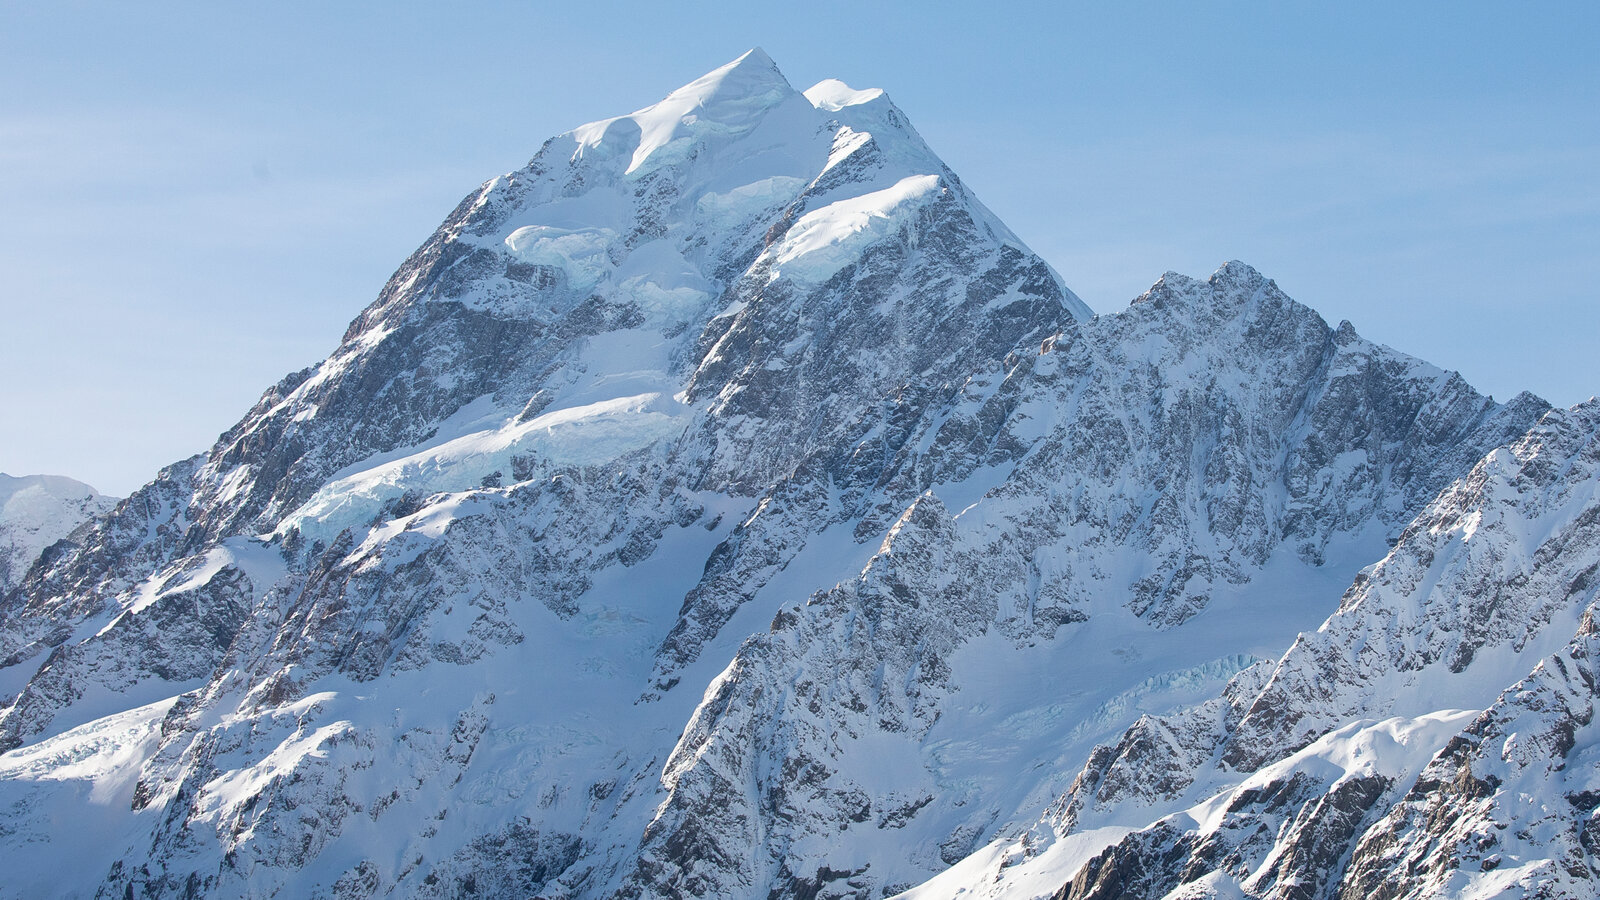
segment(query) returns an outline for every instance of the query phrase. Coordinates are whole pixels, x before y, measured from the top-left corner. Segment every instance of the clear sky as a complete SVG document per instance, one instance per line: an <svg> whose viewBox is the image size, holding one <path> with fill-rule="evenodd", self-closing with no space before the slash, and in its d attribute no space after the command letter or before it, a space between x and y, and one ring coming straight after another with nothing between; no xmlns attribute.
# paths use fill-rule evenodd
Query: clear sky
<svg viewBox="0 0 1600 900"><path fill-rule="evenodd" d="M323 358L393 270L480 181L523 165L545 138L587 121L633 111L754 46L762 45L799 89L827 77L886 90L954 170L1098 312L1117 311L1167 269L1203 276L1231 257L1249 262L1334 323L1347 317L1365 335L1447 367L1501 400L1524 388L1565 406L1600 392L1600 294L1592 270L1600 251L1600 3L1002 3L369 3L95 3L0 1L0 472L68 474L120 495L147 481L158 467L207 448L277 377Z"/></svg>

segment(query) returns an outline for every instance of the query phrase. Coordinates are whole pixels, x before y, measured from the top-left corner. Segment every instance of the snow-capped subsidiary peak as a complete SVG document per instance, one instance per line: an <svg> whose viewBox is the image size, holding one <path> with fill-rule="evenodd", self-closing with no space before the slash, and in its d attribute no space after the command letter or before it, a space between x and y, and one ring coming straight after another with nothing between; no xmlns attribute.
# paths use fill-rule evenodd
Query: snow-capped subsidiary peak
<svg viewBox="0 0 1600 900"><path fill-rule="evenodd" d="M14 476L0 472L0 505L9 504L20 495L42 495L60 498L103 497L92 486L65 476L41 474L22 476Z"/></svg>
<svg viewBox="0 0 1600 900"><path fill-rule="evenodd" d="M0 472L0 595L16 586L28 569L46 547L65 537L82 523L108 510L117 503L117 498L103 496L91 486L64 476L48 475L12 476Z"/></svg>
<svg viewBox="0 0 1600 900"><path fill-rule="evenodd" d="M1160 305L1168 302L1195 303L1207 297L1213 301L1232 302L1248 299L1254 291L1272 283L1253 267L1239 260L1231 260L1218 267L1207 279L1202 280L1170 270L1166 272L1146 291L1132 301L1132 305L1151 304Z"/></svg>
<svg viewBox="0 0 1600 900"><path fill-rule="evenodd" d="M877 88L860 90L853 89L843 81L829 78L818 83L804 92L807 99L817 108L829 111L838 111L847 107L867 103L885 96L883 91Z"/></svg>

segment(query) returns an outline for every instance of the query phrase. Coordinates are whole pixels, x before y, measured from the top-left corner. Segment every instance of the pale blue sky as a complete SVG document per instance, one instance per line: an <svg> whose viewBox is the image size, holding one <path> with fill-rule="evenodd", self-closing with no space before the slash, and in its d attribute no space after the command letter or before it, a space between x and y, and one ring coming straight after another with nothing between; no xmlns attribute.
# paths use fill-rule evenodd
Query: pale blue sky
<svg viewBox="0 0 1600 900"><path fill-rule="evenodd" d="M1591 273L1600 245L1600 3L1345 3L1319 11L1298 3L773 4L553 3L0 3L0 471L64 473L125 494L167 463L204 449L278 377L322 358L403 258L482 180L522 165L548 135L650 104L672 89L760 44L800 89L828 76L887 90L950 165L1099 312L1117 311L1168 268L1202 277L1230 257L1253 264L1333 322L1348 317L1363 334L1453 369L1502 400L1524 387L1566 405L1600 392L1600 292Z"/></svg>

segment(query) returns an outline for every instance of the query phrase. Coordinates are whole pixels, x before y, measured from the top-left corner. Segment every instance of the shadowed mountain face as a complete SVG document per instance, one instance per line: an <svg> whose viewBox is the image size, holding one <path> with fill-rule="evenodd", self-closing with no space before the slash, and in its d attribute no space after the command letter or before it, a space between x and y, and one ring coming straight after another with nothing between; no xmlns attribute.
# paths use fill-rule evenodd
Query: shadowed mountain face
<svg viewBox="0 0 1600 900"><path fill-rule="evenodd" d="M758 49L628 116L588 124L548 141L525 169L491 180L464 201L358 317L328 360L273 386L209 451L164 470L152 483L43 554L0 604L0 896L882 897L1331 885L1429 850L1396 838L1360 843L1364 828L1402 833L1429 793L1404 782L1468 718L1422 700L1435 685L1471 675L1458 708L1479 710L1576 630L1583 589L1530 591L1542 571L1582 580L1569 544L1530 543L1514 524L1553 515L1528 497L1578 476L1576 499L1556 504L1580 520L1583 410L1547 414L1529 395L1503 405L1453 375L1331 326L1242 262L1200 281L1169 272L1126 310L1097 317L972 196L883 93L827 81L801 93ZM1167 815L1277 775L1332 811L1295 834L1222 843ZM1506 521L1533 556L1476 564L1439 600L1440 546L1477 508ZM1411 716L1387 734L1403 760L1355 776L1296 775L1339 740L1372 742L1362 717ZM1514 503L1471 501L1497 459L1531 478ZM1253 828L1289 807L1239 800Z"/></svg>

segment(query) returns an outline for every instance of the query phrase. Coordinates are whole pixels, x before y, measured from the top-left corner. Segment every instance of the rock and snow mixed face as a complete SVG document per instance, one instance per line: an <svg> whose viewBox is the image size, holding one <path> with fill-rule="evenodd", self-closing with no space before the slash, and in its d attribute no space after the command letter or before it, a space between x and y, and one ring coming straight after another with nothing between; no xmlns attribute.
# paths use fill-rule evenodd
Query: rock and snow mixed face
<svg viewBox="0 0 1600 900"><path fill-rule="evenodd" d="M1280 660L1240 673L1216 698L1175 714L1144 717L1118 739L1099 747L1020 855L1028 863L1006 874L991 860L1016 838L990 849L990 862L961 876L971 883L987 880L987 896L1036 896L1043 881L1063 898L1156 897L1590 897L1600 890L1600 859L1594 849L1598 738L1592 727L1597 688L1592 660L1600 551L1600 404L1593 401L1570 410L1551 411L1525 436L1492 452L1412 520L1386 557L1361 572L1337 609L1317 630L1301 634Z"/></svg>
<svg viewBox="0 0 1600 900"><path fill-rule="evenodd" d="M0 855L12 863L42 834L84 863L52 886L36 868L4 890L124 895L876 897L913 887L1056 888L1108 844L1290 753L1330 761L1298 789L1308 797L1414 769L1411 759L1366 770L1321 737L1378 704L1358 686L1291 721L1251 704L1292 682L1268 661L1333 611L1360 565L1422 545L1412 518L1496 446L1515 447L1546 406L1528 395L1500 405L1444 372L1329 325L1246 265L1231 262L1204 281L1168 274L1127 310L1097 318L941 163L884 94L828 81L800 93L755 50L642 110L553 137L525 168L486 183L403 265L326 361L279 383L208 452L173 466L32 571L0 609L0 771ZM1421 747L1461 718L1398 706L1359 728L1361 745ZM1211 751L1252 727L1273 753L1212 772ZM43 823L92 815L92 843L75 844ZM1339 613L1409 603L1397 590ZM1561 599L1526 604L1567 625ZM1146 747L1167 766L1124 771ZM1090 796L1117 783L1137 804Z"/></svg>
<svg viewBox="0 0 1600 900"><path fill-rule="evenodd" d="M839 469L798 472L725 544L657 660L657 688L723 623L760 608L771 621L768 632L746 640L711 688L666 765L668 797L650 825L637 872L653 891L737 895L753 886L839 897L915 884L983 847L985 834L1013 836L1069 785L1085 753L1144 714L1183 707L1239 675L1259 678L1257 658L1276 653L1327 615L1362 561L1376 557L1425 496L1450 482L1453 466L1521 433L1544 405L1525 397L1503 407L1471 392L1454 376L1359 339L1348 325L1335 329L1242 264L1229 264L1204 283L1170 274L1127 310L1080 324L970 380L946 399L916 404L857 445ZM801 547L818 521L882 541L857 572L801 601L761 587L769 572L818 565ZM718 870L672 866L684 849L695 859L723 858L715 847L759 848ZM874 503L850 503L861 457L873 459Z"/></svg>

